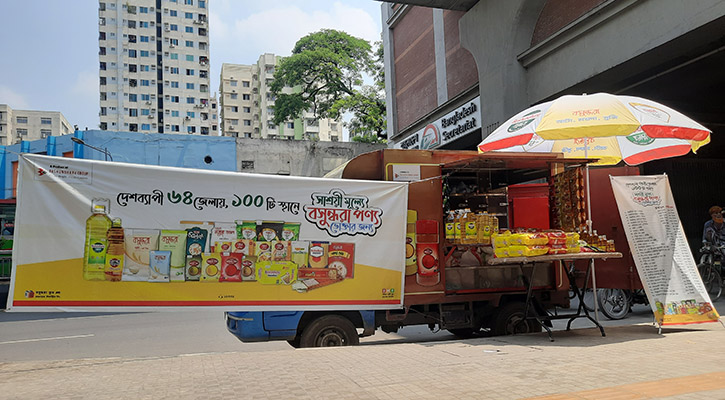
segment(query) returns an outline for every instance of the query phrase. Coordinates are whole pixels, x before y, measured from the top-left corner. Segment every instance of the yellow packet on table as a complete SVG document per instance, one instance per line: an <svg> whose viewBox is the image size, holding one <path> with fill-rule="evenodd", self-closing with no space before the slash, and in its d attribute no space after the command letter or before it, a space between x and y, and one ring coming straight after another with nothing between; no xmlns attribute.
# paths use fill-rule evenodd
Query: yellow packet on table
<svg viewBox="0 0 725 400"><path fill-rule="evenodd" d="M531 246L518 245L508 246L508 252L510 257L530 257L543 255L548 253L548 246L535 245Z"/></svg>
<svg viewBox="0 0 725 400"><path fill-rule="evenodd" d="M497 258L504 258L509 257L508 247L497 247L495 248L494 249L494 256Z"/></svg>
<svg viewBox="0 0 725 400"><path fill-rule="evenodd" d="M506 233L500 234L492 234L491 237L491 244L496 248L503 248L508 246L509 244L510 239L512 235L509 231L504 232Z"/></svg>

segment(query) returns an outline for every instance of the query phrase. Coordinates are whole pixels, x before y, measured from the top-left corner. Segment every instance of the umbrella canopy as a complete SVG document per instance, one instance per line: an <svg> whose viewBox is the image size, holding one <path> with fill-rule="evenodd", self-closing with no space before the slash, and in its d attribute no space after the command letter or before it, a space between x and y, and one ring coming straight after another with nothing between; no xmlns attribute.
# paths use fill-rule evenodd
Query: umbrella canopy
<svg viewBox="0 0 725 400"><path fill-rule="evenodd" d="M693 120L666 106L646 99L630 96L617 96L605 93L588 95L570 95L526 109L508 120L478 145L479 152L500 150L526 152L560 152L569 158L600 159L596 164L613 165L623 160L631 166L652 160L683 155L709 143L711 131Z"/></svg>

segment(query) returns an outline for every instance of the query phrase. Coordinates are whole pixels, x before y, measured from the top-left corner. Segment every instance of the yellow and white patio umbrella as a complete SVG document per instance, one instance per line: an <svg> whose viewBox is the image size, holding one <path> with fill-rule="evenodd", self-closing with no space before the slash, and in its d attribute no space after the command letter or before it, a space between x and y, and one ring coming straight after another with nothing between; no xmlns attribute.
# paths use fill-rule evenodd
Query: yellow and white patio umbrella
<svg viewBox="0 0 725 400"><path fill-rule="evenodd" d="M495 151L522 152L560 152L569 158L599 159L594 165L613 165L623 161L631 166L653 160L683 155L691 151L695 152L710 141L710 130L675 110L659 103L638 97L598 93L589 95L568 95L526 109L505 122L478 145L479 152Z"/></svg>

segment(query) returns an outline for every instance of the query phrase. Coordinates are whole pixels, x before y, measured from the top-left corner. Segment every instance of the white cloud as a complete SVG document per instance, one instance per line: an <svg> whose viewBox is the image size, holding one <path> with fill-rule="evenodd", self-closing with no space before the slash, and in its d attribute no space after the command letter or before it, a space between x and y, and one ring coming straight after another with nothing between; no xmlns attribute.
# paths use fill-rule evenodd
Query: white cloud
<svg viewBox="0 0 725 400"><path fill-rule="evenodd" d="M6 104L10 107L14 109L30 109L29 104L25 97L6 86L0 85L0 104Z"/></svg>

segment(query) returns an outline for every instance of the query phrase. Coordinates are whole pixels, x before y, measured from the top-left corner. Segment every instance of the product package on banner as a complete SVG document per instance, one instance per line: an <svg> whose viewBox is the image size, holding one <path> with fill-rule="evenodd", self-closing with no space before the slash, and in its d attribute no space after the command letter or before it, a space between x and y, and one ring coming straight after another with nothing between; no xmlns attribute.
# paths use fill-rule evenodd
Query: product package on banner
<svg viewBox="0 0 725 400"><path fill-rule="evenodd" d="M13 261L8 309L15 311L169 309L179 307L216 307L227 311L367 309L389 309L402 307L405 266L405 247L408 187L406 183L275 176L116 163L23 154L19 160L17 207Z"/></svg>
<svg viewBox="0 0 725 400"><path fill-rule="evenodd" d="M666 174L655 176L610 176L614 193L631 252L657 322L661 325L686 324L719 321L719 315L713 305L699 274L680 221Z"/></svg>

